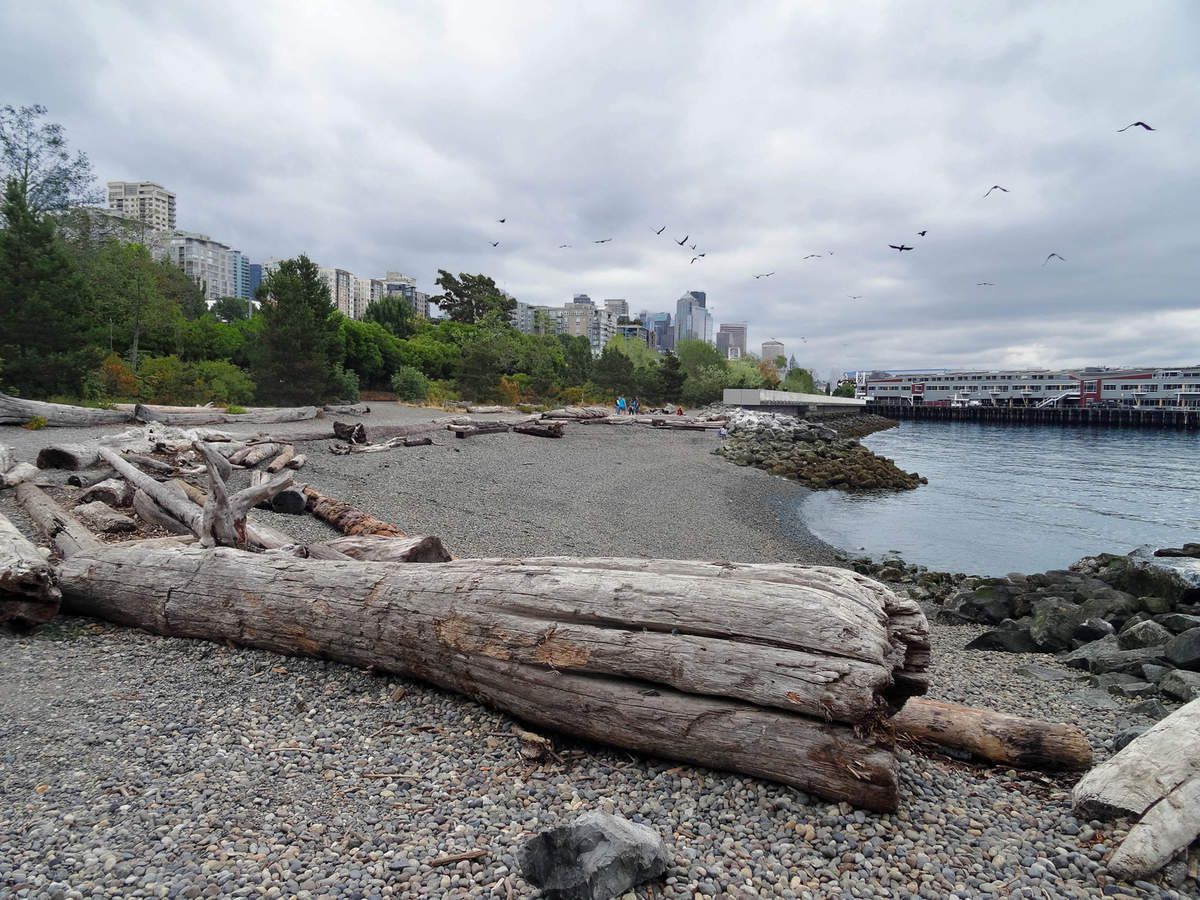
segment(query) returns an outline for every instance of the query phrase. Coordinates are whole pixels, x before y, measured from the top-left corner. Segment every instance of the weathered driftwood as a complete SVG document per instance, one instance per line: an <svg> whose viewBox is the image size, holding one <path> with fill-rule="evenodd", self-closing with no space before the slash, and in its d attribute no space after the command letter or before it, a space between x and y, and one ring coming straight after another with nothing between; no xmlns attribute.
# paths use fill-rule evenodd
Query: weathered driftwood
<svg viewBox="0 0 1200 900"><path fill-rule="evenodd" d="M127 507L131 505L133 497L133 488L131 484L123 479L115 478L109 478L92 485L80 495L81 502L101 501L113 507Z"/></svg>
<svg viewBox="0 0 1200 900"><path fill-rule="evenodd" d="M512 426L512 431L519 434L551 438L562 438L564 431L564 421L560 421L523 423Z"/></svg>
<svg viewBox="0 0 1200 900"><path fill-rule="evenodd" d="M36 466L25 462L19 462L8 469L0 478L0 482L7 487L13 487L22 483L31 481L39 477L40 471Z"/></svg>
<svg viewBox="0 0 1200 900"><path fill-rule="evenodd" d="M384 452L402 447L405 448L421 446L428 446L434 443L431 437L403 437L397 436L383 442L374 444L334 444L330 446L330 451L335 455L343 455L363 453L375 453Z"/></svg>
<svg viewBox="0 0 1200 900"><path fill-rule="evenodd" d="M24 424L38 417L43 418L48 426L92 426L131 422L131 416L126 412L118 410L97 409L23 399L0 393L0 424Z"/></svg>
<svg viewBox="0 0 1200 900"><path fill-rule="evenodd" d="M407 537L406 533L397 526L383 521L336 498L322 494L310 485L303 489L308 501L307 505L308 511L345 534L350 536L366 534L394 537Z"/></svg>
<svg viewBox="0 0 1200 900"><path fill-rule="evenodd" d="M251 468L278 455L284 447L277 443L263 443L250 446L244 455L231 457L229 461L231 464Z"/></svg>
<svg viewBox="0 0 1200 900"><path fill-rule="evenodd" d="M48 555L33 545L4 514L0 514L0 623L11 623L21 626L32 626L48 620L57 614L61 598L55 572L48 562Z"/></svg>
<svg viewBox="0 0 1200 900"><path fill-rule="evenodd" d="M261 502L269 500L292 483L292 475L289 471L230 495L220 474L220 456L207 444L198 441L195 448L203 455L209 474L209 493L203 508L200 529L197 533L202 546L229 546L244 547L255 542L252 535L247 535L246 518L250 510Z"/></svg>
<svg viewBox="0 0 1200 900"><path fill-rule="evenodd" d="M1175 788L1149 809L1143 818L1134 826L1107 864L1108 871L1120 878L1131 881L1148 877L1159 870L1200 836L1200 777L1194 777Z"/></svg>
<svg viewBox="0 0 1200 900"><path fill-rule="evenodd" d="M220 408L200 407L168 407L138 404L133 414L137 421L186 426L241 423L258 424L282 423L315 419L318 413L317 408L312 406L291 408L248 408L244 413L230 413Z"/></svg>
<svg viewBox="0 0 1200 900"><path fill-rule="evenodd" d="M322 543L322 546L331 548L348 558L378 562L447 562L452 558L438 537L430 536L390 537L375 535L345 536Z"/></svg>
<svg viewBox="0 0 1200 900"><path fill-rule="evenodd" d="M185 535L196 536L191 528L168 513L152 498L144 490L138 489L134 491L133 502L133 509L144 522L156 526L176 535Z"/></svg>
<svg viewBox="0 0 1200 900"><path fill-rule="evenodd" d="M352 416L363 416L370 413L370 407L363 403L353 404L327 405L323 406L323 411L326 413L338 414Z"/></svg>
<svg viewBox="0 0 1200 900"><path fill-rule="evenodd" d="M146 454L156 450L167 452L177 452L188 449L195 440L227 442L231 439L227 433L210 429L181 429L155 424L127 429L117 434L107 435L92 442L51 444L44 447L39 451L37 462L38 468L78 470L90 468L100 463L99 448L103 446L133 453Z"/></svg>
<svg viewBox="0 0 1200 900"><path fill-rule="evenodd" d="M137 525L133 520L101 501L96 500L76 505L73 510L74 514L97 531L107 534L123 532L131 532L137 530Z"/></svg>
<svg viewBox="0 0 1200 900"><path fill-rule="evenodd" d="M446 427L453 432L456 438L463 439L480 435L509 432L513 426L506 423L498 422L492 423L452 424Z"/></svg>
<svg viewBox="0 0 1200 900"><path fill-rule="evenodd" d="M581 420L606 417L610 414L607 407L592 406L588 407L570 406L552 410L542 413L542 419L558 419Z"/></svg>
<svg viewBox="0 0 1200 900"><path fill-rule="evenodd" d="M995 712L990 710L923 698L912 698L890 719L896 734L919 742L968 751L975 757L990 762L1023 768L1081 770L1089 768L1093 760L1092 748L1085 733L1075 725L1047 722Z"/></svg>
<svg viewBox="0 0 1200 900"><path fill-rule="evenodd" d="M479 406L468 406L465 411L472 414L514 414L518 411L513 408L499 405L483 405Z"/></svg>
<svg viewBox="0 0 1200 900"><path fill-rule="evenodd" d="M0 475L3 475L9 469L15 465L17 461L13 450L9 447L0 444Z"/></svg>
<svg viewBox="0 0 1200 900"><path fill-rule="evenodd" d="M363 423L345 423L335 421L332 426L333 433L336 438L350 444L368 444L368 439L366 429Z"/></svg>
<svg viewBox="0 0 1200 900"><path fill-rule="evenodd" d="M252 511L247 516L244 526L247 539L252 545L270 550L300 545L298 539L260 521ZM208 494L203 488L180 479L174 479L171 483L177 486L186 493L190 500L199 507L203 507L208 499ZM334 558L345 558L340 554Z"/></svg>
<svg viewBox="0 0 1200 900"><path fill-rule="evenodd" d="M267 509L282 514L297 515L304 514L307 509L307 498L303 492L302 486L291 485L282 489L266 500L256 505L259 509ZM250 487L256 487L265 484L271 479L267 471L255 470L250 473Z"/></svg>
<svg viewBox="0 0 1200 900"><path fill-rule="evenodd" d="M288 653L302 653L414 676L491 703L535 724L627 748L777 780L826 797L877 810L893 810L898 802L895 759L878 717L898 698L890 668L909 657L905 643L890 626L889 607L904 606L885 587L833 569L795 569L790 580L781 567L738 567L738 577L643 573L621 568L620 561L566 566L524 560L464 561L430 565L326 562L241 553L230 548L120 551L101 548L65 561L59 575L68 609L168 634L230 641ZM837 720L840 713L856 721L858 728Z"/></svg>
<svg viewBox="0 0 1200 900"><path fill-rule="evenodd" d="M70 486L89 488L114 478L115 472L105 466L104 468L74 471L66 477L66 484Z"/></svg>
<svg viewBox="0 0 1200 900"><path fill-rule="evenodd" d="M148 497L164 512L197 536L201 536L199 516L184 492L158 481L132 464L121 454L107 447L99 447L98 453L115 471ZM137 510L138 503L135 495L134 505Z"/></svg>
<svg viewBox="0 0 1200 900"><path fill-rule="evenodd" d="M149 471L160 475L173 476L176 471L176 467L154 457L143 454L125 451L124 455L126 459L145 471Z"/></svg>
<svg viewBox="0 0 1200 900"><path fill-rule="evenodd" d="M294 470L298 470L304 466L307 460L307 456L304 454L297 454L287 463L287 468Z"/></svg>
<svg viewBox="0 0 1200 900"><path fill-rule="evenodd" d="M93 533L66 511L37 486L30 483L21 483L16 490L16 497L30 517L64 557L101 547L100 543Z"/></svg>
<svg viewBox="0 0 1200 900"><path fill-rule="evenodd" d="M1074 809L1090 818L1108 818L1122 816L1140 817L1154 804L1183 784L1200 776L1200 698L1188 703L1157 723L1117 753L1084 775L1073 790Z"/></svg>
<svg viewBox="0 0 1200 900"><path fill-rule="evenodd" d="M295 455L295 446L287 443L271 461L266 468L266 471L273 474L279 472L289 464Z"/></svg>
<svg viewBox="0 0 1200 900"><path fill-rule="evenodd" d="M183 491L194 504L203 507L207 499L208 494L203 488L180 478L170 480L169 484Z"/></svg>

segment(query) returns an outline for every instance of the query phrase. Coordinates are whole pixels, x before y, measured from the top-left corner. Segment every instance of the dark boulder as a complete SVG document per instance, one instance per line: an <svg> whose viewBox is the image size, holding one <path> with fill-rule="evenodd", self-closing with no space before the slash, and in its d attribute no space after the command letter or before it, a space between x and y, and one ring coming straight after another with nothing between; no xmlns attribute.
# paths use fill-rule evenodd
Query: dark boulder
<svg viewBox="0 0 1200 900"><path fill-rule="evenodd" d="M1179 634L1190 629L1200 627L1200 616L1177 613L1168 613L1154 616L1154 620L1174 634Z"/></svg>
<svg viewBox="0 0 1200 900"><path fill-rule="evenodd" d="M1176 548L1160 548L1154 552L1154 556L1159 557L1183 557L1200 558L1200 543L1185 543L1182 547Z"/></svg>
<svg viewBox="0 0 1200 900"><path fill-rule="evenodd" d="M1167 666L1150 663L1143 663L1141 674L1143 680L1158 684L1165 675L1170 672L1175 670Z"/></svg>
<svg viewBox="0 0 1200 900"><path fill-rule="evenodd" d="M1136 597L1131 594L1112 588L1105 588L1082 602L1081 608L1085 614L1084 618L1099 618L1108 621L1118 628L1132 616L1141 611L1142 606Z"/></svg>
<svg viewBox="0 0 1200 900"><path fill-rule="evenodd" d="M1145 716L1156 721L1164 718L1172 713L1173 709L1157 699L1146 699L1128 708L1130 712L1139 715Z"/></svg>
<svg viewBox="0 0 1200 900"><path fill-rule="evenodd" d="M1094 641L1115 633L1115 628L1111 623L1099 618L1089 618L1080 623L1071 635L1077 646Z"/></svg>
<svg viewBox="0 0 1200 900"><path fill-rule="evenodd" d="M1144 620L1123 629L1118 636L1118 644L1122 650L1139 649L1149 647L1165 645L1172 639L1172 633L1163 626L1151 620Z"/></svg>
<svg viewBox="0 0 1200 900"><path fill-rule="evenodd" d="M1187 702L1200 697L1200 672L1194 672L1183 670L1172 670L1163 676L1158 686L1163 693L1182 701Z"/></svg>
<svg viewBox="0 0 1200 900"><path fill-rule="evenodd" d="M1166 644L1163 654L1169 661L1179 668L1194 671L1200 671L1200 627L1190 629L1175 636Z"/></svg>
<svg viewBox="0 0 1200 900"><path fill-rule="evenodd" d="M1123 749L1129 744L1148 730L1149 726L1130 726L1117 733L1112 739L1112 748L1114 753L1118 752Z"/></svg>
<svg viewBox="0 0 1200 900"><path fill-rule="evenodd" d="M1018 588L998 580L983 583L972 590L966 589L958 591L946 601L939 613L939 619L952 624L971 623L998 625L1005 619L1012 618L1013 599L1019 592Z"/></svg>
<svg viewBox="0 0 1200 900"><path fill-rule="evenodd" d="M545 830L529 839L518 851L518 861L523 875L529 882L542 889L542 896L551 900L609 900L646 881L663 876L667 866L667 855L661 836L653 829L601 811L589 811L569 824Z"/></svg>
<svg viewBox="0 0 1200 900"><path fill-rule="evenodd" d="M1163 646L1124 650L1118 649L1101 652L1090 660L1089 668L1092 673L1116 672L1130 674L1140 674L1145 663L1160 664L1163 659Z"/></svg>
<svg viewBox="0 0 1200 900"><path fill-rule="evenodd" d="M1116 635L1110 635L1089 643L1059 657L1060 662L1069 667L1078 669L1091 670L1091 663L1093 659L1100 655L1110 652L1119 650Z"/></svg>
<svg viewBox="0 0 1200 900"><path fill-rule="evenodd" d="M1030 635L1039 650L1050 652L1069 649L1074 646L1073 634L1083 621L1087 618L1081 606L1061 598L1052 597L1034 601L1029 630Z"/></svg>
<svg viewBox="0 0 1200 900"><path fill-rule="evenodd" d="M1032 638L1029 629L1015 622L1010 621L1003 626L997 629L985 632L968 643L964 648L971 650L991 650L1007 652L1024 653L1040 652Z"/></svg>

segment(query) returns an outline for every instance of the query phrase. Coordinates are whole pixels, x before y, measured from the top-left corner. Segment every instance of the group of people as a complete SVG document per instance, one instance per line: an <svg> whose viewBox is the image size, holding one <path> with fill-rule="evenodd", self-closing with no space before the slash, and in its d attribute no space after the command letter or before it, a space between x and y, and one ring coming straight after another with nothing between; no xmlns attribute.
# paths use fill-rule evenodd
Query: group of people
<svg viewBox="0 0 1200 900"><path fill-rule="evenodd" d="M619 395L614 404L615 414L620 415L626 414L637 415L640 411L640 400L636 396L631 399L627 400L624 395ZM651 409L650 412L660 412L668 414L683 415L683 407L669 404L660 409Z"/></svg>

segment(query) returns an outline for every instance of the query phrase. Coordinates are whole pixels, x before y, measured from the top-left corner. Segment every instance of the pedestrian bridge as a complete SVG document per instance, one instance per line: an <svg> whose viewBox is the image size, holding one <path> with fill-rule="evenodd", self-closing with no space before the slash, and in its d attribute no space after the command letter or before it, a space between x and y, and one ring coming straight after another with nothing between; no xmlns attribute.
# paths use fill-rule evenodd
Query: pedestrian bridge
<svg viewBox="0 0 1200 900"><path fill-rule="evenodd" d="M724 389L723 402L727 405L739 406L746 409L776 412L783 414L805 417L846 414L865 411L866 399L861 399L785 391L754 389Z"/></svg>

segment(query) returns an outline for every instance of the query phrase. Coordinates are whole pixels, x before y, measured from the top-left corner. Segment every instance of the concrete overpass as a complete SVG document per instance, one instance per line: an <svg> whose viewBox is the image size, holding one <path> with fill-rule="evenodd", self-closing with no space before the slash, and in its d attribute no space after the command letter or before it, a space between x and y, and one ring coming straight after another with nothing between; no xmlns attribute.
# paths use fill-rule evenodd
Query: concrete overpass
<svg viewBox="0 0 1200 900"><path fill-rule="evenodd" d="M724 389L723 402L727 405L739 406L749 410L766 411L801 417L813 417L859 413L865 412L866 400L861 399L784 391L753 389Z"/></svg>

